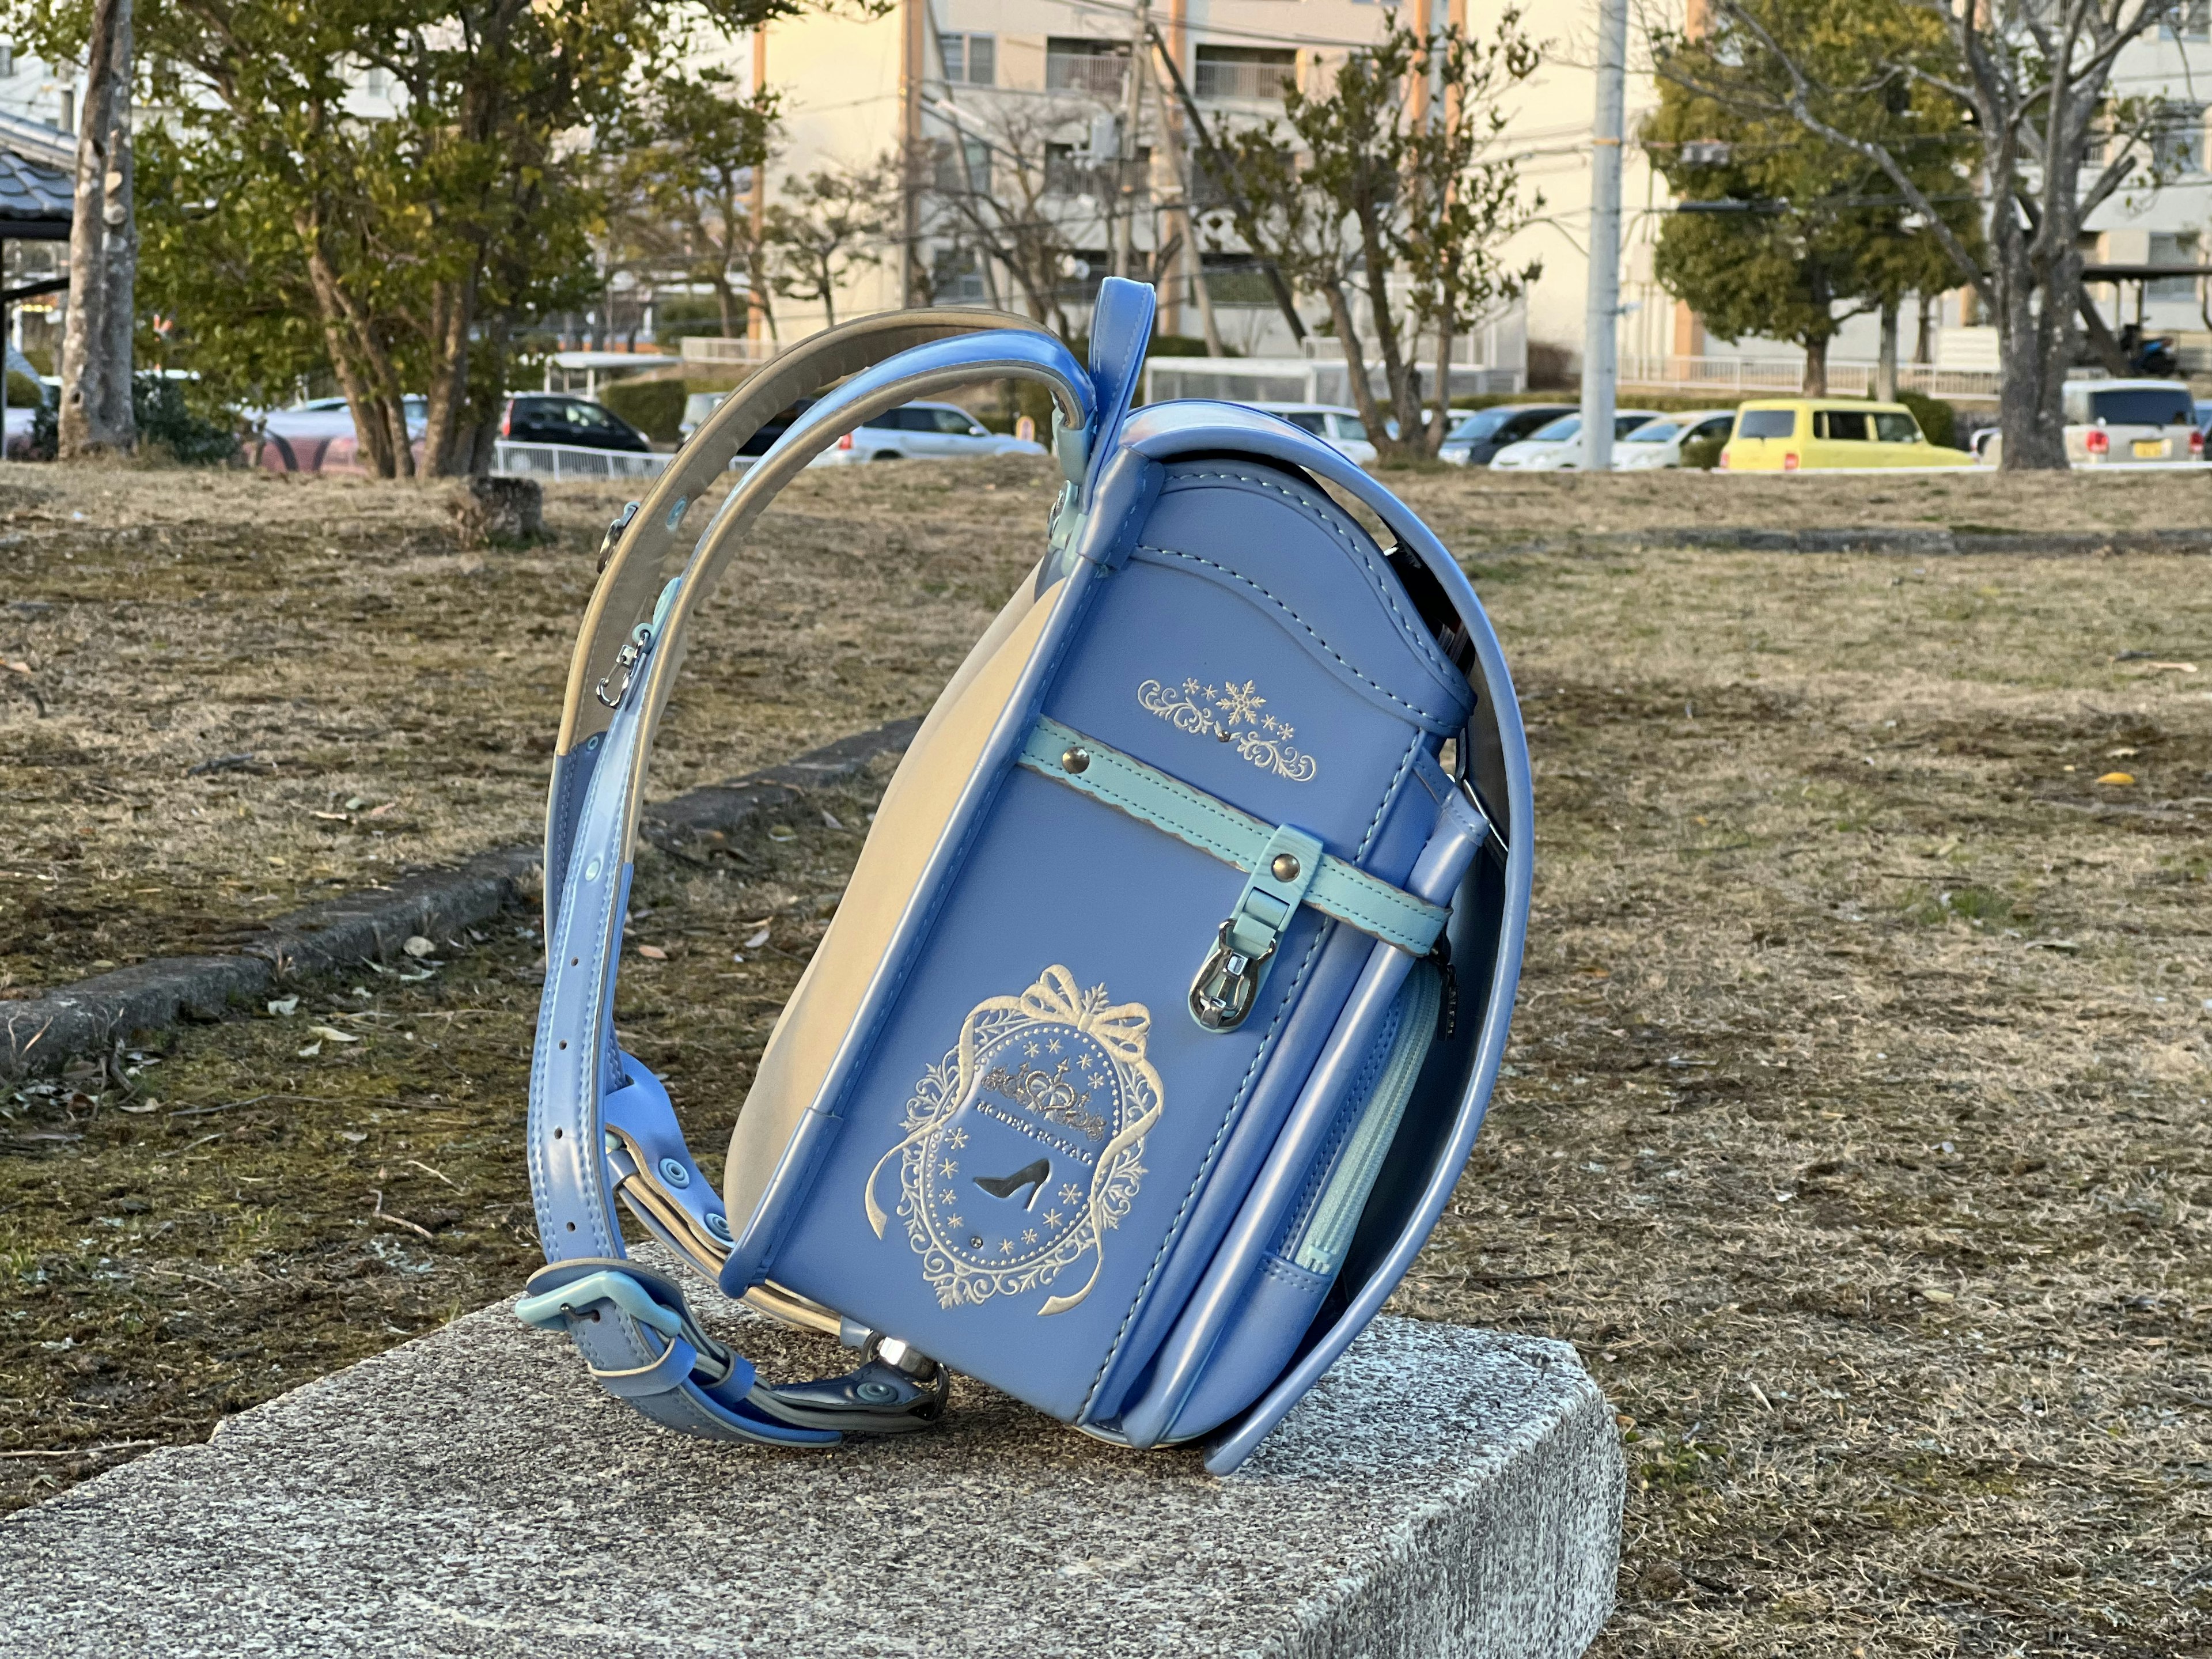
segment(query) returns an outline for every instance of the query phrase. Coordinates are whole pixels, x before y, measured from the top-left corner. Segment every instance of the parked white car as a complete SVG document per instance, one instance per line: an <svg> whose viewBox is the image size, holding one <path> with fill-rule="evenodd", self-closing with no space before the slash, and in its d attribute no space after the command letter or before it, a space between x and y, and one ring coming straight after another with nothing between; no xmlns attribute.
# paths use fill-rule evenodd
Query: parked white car
<svg viewBox="0 0 2212 1659"><path fill-rule="evenodd" d="M687 441L693 433L732 394L727 392L692 392L687 395L679 426L679 437Z"/></svg>
<svg viewBox="0 0 2212 1659"><path fill-rule="evenodd" d="M344 397L328 397L307 400L283 409L270 411L262 417L262 428L266 436L292 441L355 437L354 422ZM410 436L420 436L427 428L427 397L410 393L402 399Z"/></svg>
<svg viewBox="0 0 2212 1659"><path fill-rule="evenodd" d="M1525 439L1502 450L1489 463L1491 469L1535 471L1579 470L1582 463L1581 416L1580 411L1561 416ZM1657 410L1618 410L1615 419L1615 443L1619 443L1637 428L1660 417Z"/></svg>
<svg viewBox="0 0 2212 1659"><path fill-rule="evenodd" d="M817 456L811 465L844 465L912 459L961 459L1006 455L1044 456L1048 450L1036 442L990 432L964 410L948 403L912 403L881 414L865 425L841 437L836 445Z"/></svg>
<svg viewBox="0 0 2212 1659"><path fill-rule="evenodd" d="M1368 467L1377 459L1377 453L1357 410L1342 406L1292 403L1254 403L1247 406L1273 415L1322 440L1359 466Z"/></svg>
<svg viewBox="0 0 2212 1659"><path fill-rule="evenodd" d="M1732 410L1713 410L1667 415L1640 426L1616 442L1612 465L1618 472L1681 467L1683 445L1694 441L1729 438L1736 413Z"/></svg>

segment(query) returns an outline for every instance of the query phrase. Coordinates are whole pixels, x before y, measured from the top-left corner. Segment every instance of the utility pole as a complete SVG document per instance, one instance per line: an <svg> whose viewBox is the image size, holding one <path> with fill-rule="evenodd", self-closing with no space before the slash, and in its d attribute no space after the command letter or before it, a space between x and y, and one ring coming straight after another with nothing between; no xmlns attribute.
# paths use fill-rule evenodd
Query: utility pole
<svg viewBox="0 0 2212 1659"><path fill-rule="evenodd" d="M1120 136L1118 176L1119 215L1113 246L1113 275L1127 278L1133 253L1134 228L1139 183L1136 169L1138 128L1141 108L1140 60L1148 54L1150 0L1135 0L1125 73Z"/></svg>
<svg viewBox="0 0 2212 1659"><path fill-rule="evenodd" d="M931 302L929 284L921 260L921 111L926 73L926 26L929 0L902 0L901 17L902 60L900 175L902 307L926 306Z"/></svg>
<svg viewBox="0 0 2212 1659"><path fill-rule="evenodd" d="M132 359L137 232L132 210L131 113L133 27L131 0L95 0L87 48L88 79L78 139L70 258L69 307L64 330L58 448L65 459L133 447L137 436L132 409Z"/></svg>
<svg viewBox="0 0 2212 1659"><path fill-rule="evenodd" d="M1145 58L1161 117L1160 126L1176 173L1176 185L1181 205L1178 216L1182 243L1182 257L1199 311L1208 357L1218 358L1224 355L1199 245L1199 219L1194 210L1193 165L1186 149L1182 124L1177 120L1162 79L1158 60L1148 51Z"/></svg>
<svg viewBox="0 0 2212 1659"><path fill-rule="evenodd" d="M1200 155L1211 176L1223 186L1239 224L1249 222L1251 210L1225 163L1176 58L1169 52L1155 29L1151 33L1179 103L1198 138ZM1261 256L1259 263L1293 337L1303 346L1308 331L1298 314L1289 286L1275 263Z"/></svg>
<svg viewBox="0 0 2212 1659"><path fill-rule="evenodd" d="M1610 471L1617 398L1617 324L1620 313L1619 280L1627 0L1598 0L1598 30L1592 166L1592 205L1584 350L1581 393L1583 470L1589 473Z"/></svg>

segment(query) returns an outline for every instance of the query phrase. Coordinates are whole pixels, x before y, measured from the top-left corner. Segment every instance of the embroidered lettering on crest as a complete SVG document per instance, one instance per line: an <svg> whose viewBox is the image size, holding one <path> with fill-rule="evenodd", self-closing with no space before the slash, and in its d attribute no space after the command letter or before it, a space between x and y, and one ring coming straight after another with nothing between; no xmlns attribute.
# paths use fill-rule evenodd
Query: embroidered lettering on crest
<svg viewBox="0 0 2212 1659"><path fill-rule="evenodd" d="M864 1195L865 1212L879 1238L890 1220L875 1192L886 1164L899 1164L898 1214L941 1306L951 1308L1048 1287L1087 1254L1091 1271L1079 1289L1047 1297L1039 1314L1063 1312L1087 1297L1103 1267L1104 1237L1129 1212L1141 1183L1144 1141L1164 1104L1160 1079L1145 1057L1150 1013L1141 1004L1111 1004L1104 985L1082 989L1068 969L1054 964L1020 996L988 999L969 1013L956 1046L920 1078L901 1126L905 1134L873 1167Z"/></svg>
<svg viewBox="0 0 2212 1659"><path fill-rule="evenodd" d="M1171 723L1179 730L1227 743L1251 764L1293 781L1310 781L1318 770L1314 757L1291 745L1296 730L1289 721L1263 711L1268 700L1258 692L1255 679L1208 684L1187 677L1178 687L1167 687L1158 679L1146 678L1136 690L1139 706Z"/></svg>

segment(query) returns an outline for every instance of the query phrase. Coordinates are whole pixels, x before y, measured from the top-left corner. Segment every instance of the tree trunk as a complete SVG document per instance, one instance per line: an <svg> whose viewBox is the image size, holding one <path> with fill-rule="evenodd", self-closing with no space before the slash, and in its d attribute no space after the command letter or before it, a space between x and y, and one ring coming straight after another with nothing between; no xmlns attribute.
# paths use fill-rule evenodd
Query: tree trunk
<svg viewBox="0 0 2212 1659"><path fill-rule="evenodd" d="M1350 301L1341 284L1331 283L1325 290L1325 296L1344 356L1351 398L1379 454L1395 455L1395 443L1388 437L1383 410L1375 398L1363 350L1353 325Z"/></svg>
<svg viewBox="0 0 2212 1659"><path fill-rule="evenodd" d="M1880 313L1880 338L1875 388L1875 398L1887 402L1895 402L1898 388L1899 331L1899 304L1893 301L1882 304Z"/></svg>
<svg viewBox="0 0 2212 1659"><path fill-rule="evenodd" d="M426 477L464 474L470 471L466 458L456 459L454 452L469 391L471 350L479 287L479 271L472 268L460 280L438 283L433 311L433 365L428 390L422 473ZM476 257L479 265L483 257L480 248Z"/></svg>
<svg viewBox="0 0 2212 1659"><path fill-rule="evenodd" d="M1826 367L1830 339L1824 336L1804 343L1805 362L1801 391L1805 396L1825 397L1828 390Z"/></svg>
<svg viewBox="0 0 2212 1659"><path fill-rule="evenodd" d="M1426 422L1419 434L1419 453L1426 459L1437 459L1444 436L1450 425L1450 355L1455 335L1448 310L1438 320L1436 364L1437 410L1434 418Z"/></svg>
<svg viewBox="0 0 2212 1659"><path fill-rule="evenodd" d="M64 459L131 449L137 440L131 398L137 232L132 210L131 107L133 40L131 0L94 0L88 54L88 83L80 125L70 258L70 301L64 341L58 451Z"/></svg>
<svg viewBox="0 0 2212 1659"><path fill-rule="evenodd" d="M1917 322L1916 343L1912 361L1916 365L1932 366L1934 344L1934 309L1937 297L1923 294L1917 296Z"/></svg>
<svg viewBox="0 0 2212 1659"><path fill-rule="evenodd" d="M2045 226L2045 246L2057 251L2039 262L2026 228L2002 214L1992 216L1992 258L1996 291L1993 319L1999 331L2001 466L2005 471L2065 470L2069 465L2063 435L2063 386L2076 347L2073 301L2079 290L2080 254L2072 248L2071 228Z"/></svg>

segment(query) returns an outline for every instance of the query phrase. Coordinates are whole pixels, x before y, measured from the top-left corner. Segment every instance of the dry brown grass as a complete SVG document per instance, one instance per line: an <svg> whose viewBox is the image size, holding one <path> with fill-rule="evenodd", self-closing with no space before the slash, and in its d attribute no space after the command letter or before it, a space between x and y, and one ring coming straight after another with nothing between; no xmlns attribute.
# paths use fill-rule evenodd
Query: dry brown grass
<svg viewBox="0 0 2212 1659"><path fill-rule="evenodd" d="M0 782L9 830L0 852L0 990L60 982L147 956L229 945L297 903L388 879L392 871L537 838L562 688L602 532L623 497L613 488L560 486L548 501L549 544L528 551L460 551L441 488L211 472L14 470L33 482L0 489L0 653L31 672L0 671ZM669 793L736 774L926 705L1029 561L1050 491L1033 465L1013 463L908 475L896 489L865 473L810 475L770 519L694 633L684 691L658 753L657 787Z"/></svg>
<svg viewBox="0 0 2212 1659"><path fill-rule="evenodd" d="M2212 815L2212 588L2201 558L1957 559L1551 554L1476 566L1521 684L1538 772L1540 886L1510 1068L1455 1207L1398 1300L1407 1312L1547 1332L1573 1340L1622 1413L1632 1465L1621 1607L1600 1650L1612 1655L2183 1655L2212 1653L2212 1278L2207 824ZM221 1414L494 1297L532 1260L519 1136L538 946L519 916L419 984L374 977L311 993L299 1012L191 1032L138 1080L161 1109L126 1115L115 1094L19 1093L0 1121L1 1447L66 1450L75 1458L0 1460L9 1502L28 1501L153 1439L194 1438ZM1016 570L1042 511L1035 483L984 514L975 492L886 469L805 485L768 563L819 548L838 583L785 576L787 615L731 605L724 650L697 650L670 787L783 749L910 709ZM853 853L864 792L830 794L706 870L647 858L634 936L671 952L625 975L625 1037L672 1076L700 1146L713 1148ZM94 860L222 872L214 848L170 848L191 744L62 709L85 749L163 755L156 813L82 817L85 857L40 864L58 898ZM544 762L524 748L466 758L471 792L413 846L460 848L471 823L526 836ZM577 595L596 504L560 507L568 543L528 581L486 560L503 629L556 625L535 587ZM809 592L836 638L909 630L880 681L828 681ZM545 729L558 646L486 690L516 734ZM1483 482L1442 477L1407 489L1449 536L1501 520ZM408 781L441 776L438 744L492 718L475 714L363 752ZM1566 479L1544 510L1562 525L1620 528L1629 492ZM2035 510L2045 529L2111 508L2119 480L2080 483ZM85 651L129 611L120 597L79 604ZM274 811L225 823L257 857L285 821ZM343 594L380 568L367 553L316 566ZM449 678L481 653L458 618L441 638ZM303 1057L310 1021L365 1036ZM228 638L225 607L161 600ZM727 960L763 915L775 951ZM394 712L406 704L368 665L356 681ZM301 655L290 696L312 696L321 652ZM14 776L102 779L96 759ZM119 708L156 708L137 678L116 681ZM371 1191L432 1237L374 1218ZM937 597L905 571L952 573Z"/></svg>

